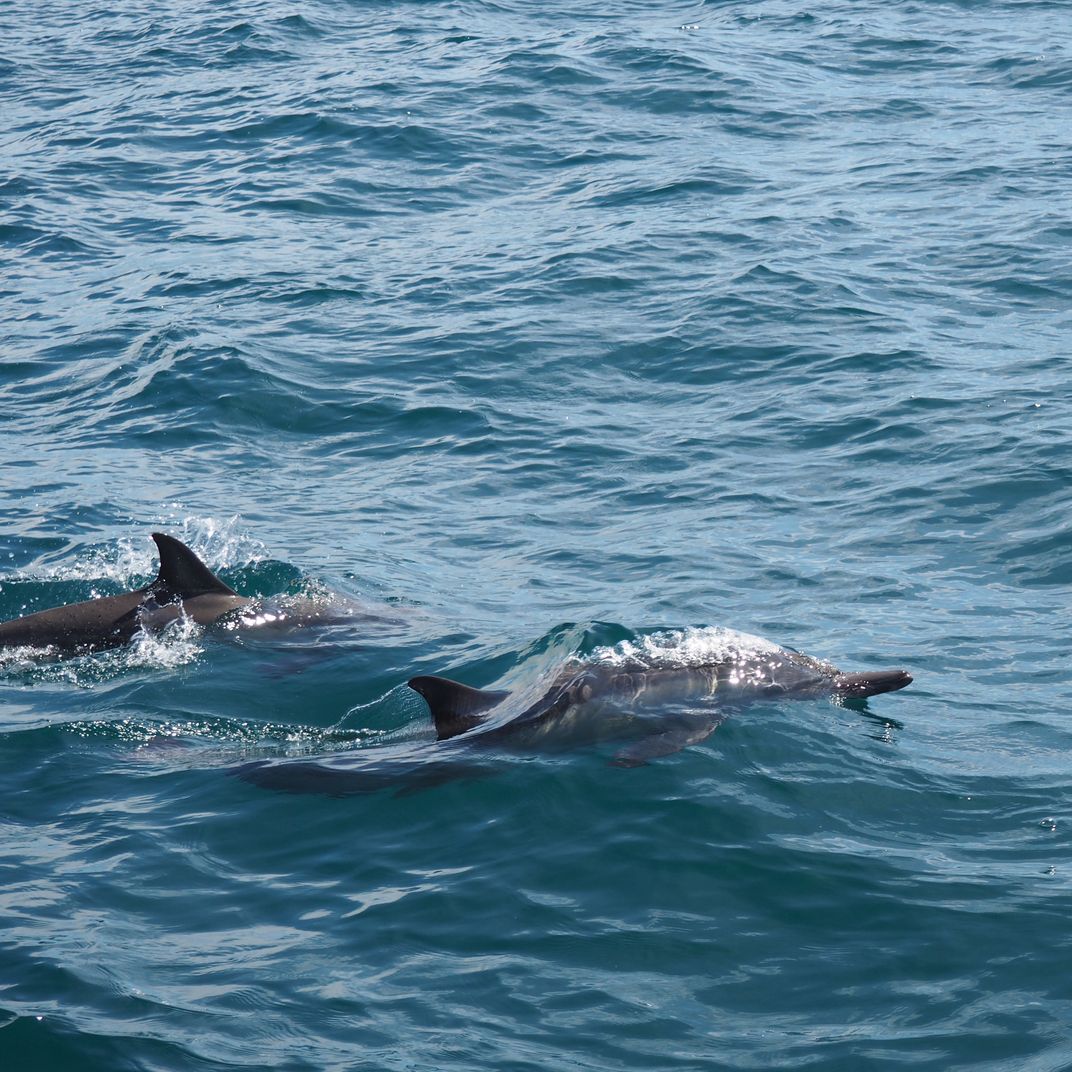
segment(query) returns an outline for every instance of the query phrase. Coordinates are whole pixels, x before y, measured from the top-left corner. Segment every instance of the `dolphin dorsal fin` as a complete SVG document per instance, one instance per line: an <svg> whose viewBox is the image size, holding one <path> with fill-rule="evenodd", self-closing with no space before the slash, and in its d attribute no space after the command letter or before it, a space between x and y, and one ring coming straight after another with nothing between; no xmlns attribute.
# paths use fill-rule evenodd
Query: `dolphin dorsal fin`
<svg viewBox="0 0 1072 1072"><path fill-rule="evenodd" d="M481 722L480 714L497 705L508 696L509 692L479 690L446 678L434 676L421 676L410 679L408 685L426 700L435 724L438 740L445 740L465 732Z"/></svg>
<svg viewBox="0 0 1072 1072"><path fill-rule="evenodd" d="M178 540L161 533L153 533L152 537L157 544L160 560L160 568L158 576L152 587L156 595L181 599L210 592L237 595L234 591L215 576L190 548Z"/></svg>

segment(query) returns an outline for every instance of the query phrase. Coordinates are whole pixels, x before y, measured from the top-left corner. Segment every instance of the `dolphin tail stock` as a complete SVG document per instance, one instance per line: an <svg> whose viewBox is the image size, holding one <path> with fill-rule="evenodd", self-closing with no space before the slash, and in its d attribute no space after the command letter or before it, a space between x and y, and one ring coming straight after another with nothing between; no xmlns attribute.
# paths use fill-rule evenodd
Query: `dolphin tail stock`
<svg viewBox="0 0 1072 1072"><path fill-rule="evenodd" d="M157 578L149 588L161 603L207 593L225 594L234 596L238 594L214 575L193 551L179 540L162 533L151 533L157 546L160 560L160 570Z"/></svg>
<svg viewBox="0 0 1072 1072"><path fill-rule="evenodd" d="M913 679L909 673L903 670L891 670L887 671L869 671L853 673L839 673L834 680L834 690L837 695L847 698L863 698L901 689L912 683Z"/></svg>
<svg viewBox="0 0 1072 1072"><path fill-rule="evenodd" d="M481 715L507 698L509 692L480 690L446 678L430 675L414 677L408 681L407 685L424 698L428 706L435 724L438 740L445 740L466 732L482 722Z"/></svg>

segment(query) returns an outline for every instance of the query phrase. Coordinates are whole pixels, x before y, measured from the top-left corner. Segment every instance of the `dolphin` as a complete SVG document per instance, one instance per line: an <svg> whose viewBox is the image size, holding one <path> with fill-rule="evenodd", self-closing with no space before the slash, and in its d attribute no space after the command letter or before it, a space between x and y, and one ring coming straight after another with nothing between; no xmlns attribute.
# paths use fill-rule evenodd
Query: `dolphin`
<svg viewBox="0 0 1072 1072"><path fill-rule="evenodd" d="M248 604L250 600L239 595L212 573L191 549L178 540L162 533L152 533L160 558L159 574L154 581L142 588L115 596L108 596L45 610L0 623L0 648L25 647L42 648L68 655L122 646L140 630L157 631L183 616L201 625L210 625L228 613Z"/></svg>
<svg viewBox="0 0 1072 1072"><path fill-rule="evenodd" d="M615 754L612 765L631 768L676 752L709 736L733 709L763 698L819 698L861 699L904 688L914 680L904 669L844 673L830 664L743 634L724 630L723 640L709 656L688 660L665 653L654 658L624 657L595 661L569 660L536 688L519 692L479 689L441 676L415 676L406 683L425 700L435 726L436 740L373 747L302 760L259 760L234 769L231 774L262 787L292 792L321 792L337 796L392 787L403 792L462 777L481 777L491 772L482 759L495 750L501 753L612 740L628 742Z"/></svg>
<svg viewBox="0 0 1072 1072"><path fill-rule="evenodd" d="M553 738L603 738L640 733L640 740L617 753L615 765L636 766L703 740L724 720L726 706L738 706L762 698L808 699L825 695L859 699L902 689L914 680L905 669L844 673L829 664L797 652L765 646L747 654L739 650L714 661L692 665L650 665L639 661L565 668L538 699L501 719L496 713L510 699L510 692L479 690L441 676L417 676L407 684L425 700L434 722L438 741L467 738L482 745L503 744L528 746ZM664 713L655 719L645 718L645 710ZM666 716L677 705L679 712Z"/></svg>

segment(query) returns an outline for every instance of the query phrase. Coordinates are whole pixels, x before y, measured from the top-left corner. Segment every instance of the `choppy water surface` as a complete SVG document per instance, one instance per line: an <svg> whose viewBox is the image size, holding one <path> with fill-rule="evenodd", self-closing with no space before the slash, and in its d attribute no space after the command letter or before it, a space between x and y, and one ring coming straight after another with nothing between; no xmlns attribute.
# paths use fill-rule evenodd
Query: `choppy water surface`
<svg viewBox="0 0 1072 1072"><path fill-rule="evenodd" d="M886 1068L1061 1069L1072 1066L1069 585L1072 580L1069 346L1072 290L1068 5L1048 2L558 4L9 4L0 13L0 618L148 583L155 529L186 539L232 587L270 603L315 594L353 612L320 630L176 631L57 663L8 652L0 663L0 1059L5 1070ZM406 678L424 672L527 689L568 660L659 644L687 660L715 625L740 629L852 668L907 666L915 685L860 706L766 700L734 713L708 740L643 768L614 769L600 748L513 754L479 776L345 797L270 792L227 776L242 763L428 744L431 722Z"/></svg>

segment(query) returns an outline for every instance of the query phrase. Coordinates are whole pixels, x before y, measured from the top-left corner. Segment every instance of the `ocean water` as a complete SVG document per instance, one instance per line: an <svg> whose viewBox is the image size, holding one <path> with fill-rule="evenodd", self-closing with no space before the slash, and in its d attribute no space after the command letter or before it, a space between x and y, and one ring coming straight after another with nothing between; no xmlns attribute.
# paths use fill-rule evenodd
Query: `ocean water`
<svg viewBox="0 0 1072 1072"><path fill-rule="evenodd" d="M146 584L156 572L152 530L183 538L233 587L270 603L310 595L347 613L321 628L240 632L185 627L68 661L0 656L0 1066L6 1071L349 1070L1066 1069L1072 1067L1072 753L1069 592L1072 581L1072 176L1069 5L1042 0L542 4L457 2L15 3L0 13L0 618ZM767 699L735 712L707 740L637 769L616 769L599 746L519 752L474 777L351 795L273 792L228 776L250 760L364 756L387 745L431 746L429 713L404 682L418 672L525 689L563 663L655 643L692 654L718 627L738 629L851 668L907 667L915 684L861 704Z"/></svg>

